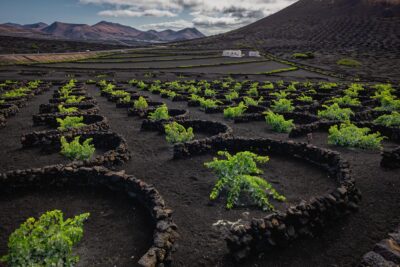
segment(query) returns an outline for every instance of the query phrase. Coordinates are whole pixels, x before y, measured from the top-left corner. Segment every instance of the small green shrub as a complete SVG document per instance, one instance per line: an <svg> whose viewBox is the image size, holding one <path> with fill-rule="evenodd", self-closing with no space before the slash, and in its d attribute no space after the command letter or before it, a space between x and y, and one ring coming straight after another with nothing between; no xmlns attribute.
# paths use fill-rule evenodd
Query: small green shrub
<svg viewBox="0 0 400 267"><path fill-rule="evenodd" d="M193 85L191 85L187 91L188 93L193 94L200 94L202 91L203 90L199 87L197 87Z"/></svg>
<svg viewBox="0 0 400 267"><path fill-rule="evenodd" d="M278 100L283 98L287 98L289 95L290 94L285 91L281 90L281 91L270 93L270 96L273 96L277 98Z"/></svg>
<svg viewBox="0 0 400 267"><path fill-rule="evenodd" d="M140 81L138 82L137 83L137 87L139 90L143 90L147 88L148 86L145 82L141 81Z"/></svg>
<svg viewBox="0 0 400 267"><path fill-rule="evenodd" d="M225 95L226 100L231 101L235 99L239 98L239 94L235 91L233 91Z"/></svg>
<svg viewBox="0 0 400 267"><path fill-rule="evenodd" d="M120 102L123 103L127 104L131 102L131 97L129 93L128 95L120 99Z"/></svg>
<svg viewBox="0 0 400 267"><path fill-rule="evenodd" d="M86 84L96 84L96 81L91 79L90 79L86 81Z"/></svg>
<svg viewBox="0 0 400 267"><path fill-rule="evenodd" d="M166 120L168 120L170 117L168 112L168 108L167 105L164 104L156 109L155 111L150 113L149 115L149 119L153 121Z"/></svg>
<svg viewBox="0 0 400 267"><path fill-rule="evenodd" d="M39 219L30 218L10 235L8 243L8 254L2 257L0 261L14 267L21 266L75 266L79 261L79 257L72 254L72 248L83 238L83 224L89 218L90 214L86 213L64 220L62 211L54 210L41 215Z"/></svg>
<svg viewBox="0 0 400 267"><path fill-rule="evenodd" d="M187 129L182 125L176 122L172 122L172 123L167 124L164 126L166 135L166 139L168 143L174 144L178 143L182 143L190 141L194 138L193 128L190 127Z"/></svg>
<svg viewBox="0 0 400 267"><path fill-rule="evenodd" d="M269 111L265 113L266 117L265 117L267 125L271 126L274 131L282 133L289 133L294 127L294 125L293 120L285 120L284 116L279 114L275 114L274 112L270 111Z"/></svg>
<svg viewBox="0 0 400 267"><path fill-rule="evenodd" d="M360 128L355 125L350 123L351 122L347 122L341 124L339 128L338 125L331 126L329 130L328 143L339 146L350 147L357 147L363 149L378 149L382 147L381 144L385 137L382 137L379 132L375 133L369 134L370 130L369 128Z"/></svg>
<svg viewBox="0 0 400 267"><path fill-rule="evenodd" d="M384 111L400 111L400 99L395 99L395 97L391 96L383 96L381 99L381 105L382 106L374 108L377 110Z"/></svg>
<svg viewBox="0 0 400 267"><path fill-rule="evenodd" d="M58 109L59 113L64 114L69 114L78 112L78 108L76 107L71 107L67 108L62 105L58 105Z"/></svg>
<svg viewBox="0 0 400 267"><path fill-rule="evenodd" d="M190 99L192 101L197 102L201 102L199 101L204 100L204 98L200 96L195 94L191 94Z"/></svg>
<svg viewBox="0 0 400 267"><path fill-rule="evenodd" d="M142 111L147 109L148 108L148 104L145 98L141 96L136 100L134 102L134 108L139 110L143 110Z"/></svg>
<svg viewBox="0 0 400 267"><path fill-rule="evenodd" d="M27 94L25 92L18 90L11 90L13 91L8 91L2 94L1 97L2 99L17 98L21 98L26 96Z"/></svg>
<svg viewBox="0 0 400 267"><path fill-rule="evenodd" d="M287 86L286 91L293 91L291 92L296 91L297 91L296 87L296 83L297 84L299 83L293 82Z"/></svg>
<svg viewBox="0 0 400 267"><path fill-rule="evenodd" d="M343 58L339 60L338 59L337 64L340 65L350 67L359 67L363 64L362 63L354 59L347 58Z"/></svg>
<svg viewBox="0 0 400 267"><path fill-rule="evenodd" d="M199 100L201 108L206 109L214 108L218 107L218 106L221 102L217 100L209 99L205 99L203 98Z"/></svg>
<svg viewBox="0 0 400 267"><path fill-rule="evenodd" d="M152 84L149 88L149 91L152 93L160 92L161 94L161 90L162 90L160 85L156 84Z"/></svg>
<svg viewBox="0 0 400 267"><path fill-rule="evenodd" d="M58 122L59 126L57 129L61 131L65 131L70 129L74 129L82 127L87 125L82 121L84 120L83 116L78 117L74 116L68 116L63 119L59 118L56 118L57 122Z"/></svg>
<svg viewBox="0 0 400 267"><path fill-rule="evenodd" d="M247 93L248 95L254 97L258 97L259 93L258 92L257 87L253 87L251 88L247 91Z"/></svg>
<svg viewBox="0 0 400 267"><path fill-rule="evenodd" d="M111 91L111 95L117 97L123 98L131 95L127 92L123 90L116 90L112 92Z"/></svg>
<svg viewBox="0 0 400 267"><path fill-rule="evenodd" d="M102 91L108 93L112 93L114 90L116 86L113 84L109 83L105 83L103 86Z"/></svg>
<svg viewBox="0 0 400 267"><path fill-rule="evenodd" d="M361 103L358 98L353 98L347 95L346 95L342 97L337 97L330 99L332 100L326 101L329 103L336 103L340 105L341 106L360 106L361 104Z"/></svg>
<svg viewBox="0 0 400 267"><path fill-rule="evenodd" d="M385 91L392 92L394 91L394 87L393 89L392 84L376 84L371 87L375 89L378 91Z"/></svg>
<svg viewBox="0 0 400 267"><path fill-rule="evenodd" d="M284 201L287 199L275 190L272 185L262 178L255 175L263 173L257 166L257 163L265 163L269 161L269 157L265 156L260 156L248 151L238 153L233 156L227 152L219 151L217 155L227 157L223 160L215 157L212 162L205 163L206 167L214 170L217 176L217 181L210 195L210 199L213 200L217 199L221 192L225 189L227 192L227 201L226 208L231 209L238 204L240 194L247 193L258 206L266 210L273 210L274 208L268 199L271 197L280 201Z"/></svg>
<svg viewBox="0 0 400 267"><path fill-rule="evenodd" d="M307 52L305 53L296 53L292 54L292 57L296 59L310 59L314 58L314 54L311 52Z"/></svg>
<svg viewBox="0 0 400 267"><path fill-rule="evenodd" d="M137 85L139 81L135 79L131 79L128 83L132 86L133 86Z"/></svg>
<svg viewBox="0 0 400 267"><path fill-rule="evenodd" d="M65 102L67 104L73 104L80 103L86 98L83 96L68 96L68 97Z"/></svg>
<svg viewBox="0 0 400 267"><path fill-rule="evenodd" d="M232 89L234 90L232 91L239 92L240 92L242 88L242 84L239 82L235 83L235 84Z"/></svg>
<svg viewBox="0 0 400 267"><path fill-rule="evenodd" d="M350 116L354 115L354 112L349 108L342 108L336 103L335 103L330 106L324 105L322 106L326 109L324 110L318 111L318 117L330 120L345 121L346 121L350 120Z"/></svg>
<svg viewBox="0 0 400 267"><path fill-rule="evenodd" d="M205 89L204 91L204 95L208 97L214 97L216 95L216 91L211 89Z"/></svg>
<svg viewBox="0 0 400 267"><path fill-rule="evenodd" d="M242 116L247 109L247 106L242 102L240 102L238 106L234 107L229 107L225 109L224 110L224 117L227 118L234 118Z"/></svg>
<svg viewBox="0 0 400 267"><path fill-rule="evenodd" d="M319 88L325 90L333 89L334 88L338 87L338 84L333 82L320 82L319 84Z"/></svg>
<svg viewBox="0 0 400 267"><path fill-rule="evenodd" d="M167 94L168 98L172 100L178 95L176 92L172 91L168 91Z"/></svg>
<svg viewBox="0 0 400 267"><path fill-rule="evenodd" d="M86 139L81 145L80 140L80 136L75 137L74 140L68 143L68 142L64 136L62 136L60 140L61 142L61 154L65 156L71 160L86 160L90 159L93 155L95 151L95 147L91 143L93 139L91 138Z"/></svg>
<svg viewBox="0 0 400 267"><path fill-rule="evenodd" d="M383 115L374 120L373 122L377 124L383 125L387 127L400 127L400 113L395 111L394 111L390 114Z"/></svg>
<svg viewBox="0 0 400 267"><path fill-rule="evenodd" d="M243 99L246 106L259 106L259 104L263 101L263 97L261 97L257 100L258 99L254 99L250 97L245 96Z"/></svg>
<svg viewBox="0 0 400 267"><path fill-rule="evenodd" d="M313 98L310 96L308 96L303 94L297 98L297 100L302 102L309 103L313 102Z"/></svg>
<svg viewBox="0 0 400 267"><path fill-rule="evenodd" d="M345 91L344 89L344 93L346 96L353 97L358 97L360 91L361 91L365 90L362 84L360 84L352 83Z"/></svg>
<svg viewBox="0 0 400 267"><path fill-rule="evenodd" d="M295 109L292 104L292 101L285 98L282 98L278 100L273 100L273 104L271 106L272 111L280 113L285 112L290 112L294 110Z"/></svg>
<svg viewBox="0 0 400 267"><path fill-rule="evenodd" d="M275 89L274 88L274 84L270 82L265 82L265 84L261 86L262 89L271 90Z"/></svg>

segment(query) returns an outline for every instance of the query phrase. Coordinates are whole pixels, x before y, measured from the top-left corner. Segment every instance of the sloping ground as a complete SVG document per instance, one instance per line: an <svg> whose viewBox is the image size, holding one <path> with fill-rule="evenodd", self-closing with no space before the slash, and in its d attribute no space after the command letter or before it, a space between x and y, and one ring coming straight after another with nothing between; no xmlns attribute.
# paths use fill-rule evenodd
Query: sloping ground
<svg viewBox="0 0 400 267"><path fill-rule="evenodd" d="M365 76L377 76L395 78L400 75L400 29L400 2L396 0L387 1L379 0L300 0L291 6L273 15L235 31L209 38L182 43L186 46L209 47L252 47L287 58L291 58L292 53L310 51L316 54L316 58L305 63L338 71L348 71L353 74L358 73ZM336 65L337 60L344 57L351 57L361 61L364 65L358 69L340 68Z"/></svg>
<svg viewBox="0 0 400 267"><path fill-rule="evenodd" d="M88 42L69 41L63 40L59 40L39 39L18 37L4 36L0 36L0 54L14 54L37 53L38 51L41 53L53 53L76 52L89 50L94 51L105 50L109 50L123 48L129 48L125 45L117 45Z"/></svg>
<svg viewBox="0 0 400 267"><path fill-rule="evenodd" d="M80 53L73 53L51 54L18 54L0 55L0 64L11 64L34 63L38 63L42 62L44 63L55 62L72 61L90 58L95 57L102 54L108 52L82 52Z"/></svg>

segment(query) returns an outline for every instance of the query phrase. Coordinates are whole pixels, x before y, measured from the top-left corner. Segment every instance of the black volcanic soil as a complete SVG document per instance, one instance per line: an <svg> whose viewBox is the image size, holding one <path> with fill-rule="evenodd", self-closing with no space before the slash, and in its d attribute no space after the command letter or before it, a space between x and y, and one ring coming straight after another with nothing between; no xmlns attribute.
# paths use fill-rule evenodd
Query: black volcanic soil
<svg viewBox="0 0 400 267"><path fill-rule="evenodd" d="M212 228L212 224L221 219L235 221L243 217L243 212L249 212L251 217L260 217L269 214L250 207L245 207L227 211L224 205L226 199L222 198L215 202L210 202L208 196L215 180L214 174L203 166L203 162L212 161L213 155L197 156L182 160L172 160L172 148L165 140L164 136L154 132L144 132L140 130L142 120L134 117L128 117L125 110L115 109L115 103L107 102L106 98L96 97L102 114L107 114L111 129L120 133L126 138L132 153L132 159L121 168L150 183L154 183L168 204L174 211L174 220L179 226L179 233L181 237L179 241L179 248L175 255L174 266L216 266L226 252L225 244L220 233ZM288 199L288 203L281 203L273 202L279 210L315 195L323 194L335 187L334 183L324 171L300 160L270 155L270 161L263 168L266 177L278 191L286 195ZM190 109L192 118L201 119L210 118L209 116L195 109ZM181 107L182 104L173 104L168 100L169 107ZM96 96L97 90L91 87L88 92ZM254 135L242 132L241 136L249 137ZM157 97L157 101L162 100Z"/></svg>
<svg viewBox="0 0 400 267"><path fill-rule="evenodd" d="M235 221L245 216L244 212L250 212L250 216L260 217L267 214L251 207L238 208L228 212L224 207L224 198L213 203L207 199L216 177L202 165L213 158L211 154L182 160L172 160L172 151L162 135L154 132L144 132L140 130L141 119L127 116L126 109L115 109L115 104L99 96L99 91L90 85L88 91L99 103L100 113L108 118L112 130L126 138L133 158L120 168L148 183L154 184L166 201L167 205L174 210L174 219L178 226L181 237L178 242L179 247L174 256L173 266L343 266L352 266L358 262L363 254L368 251L389 232L397 226L400 220L400 187L399 170L389 171L381 169L379 165L381 158L380 153L326 146L326 133L314 133L313 144L338 151L350 162L352 172L363 195L359 213L351 214L348 218L327 227L324 233L314 239L296 241L288 248L261 255L240 264L236 264L226 257L227 250L222 234L213 228L212 224L221 219ZM286 194L291 204L326 192L334 186L324 171L299 161L270 155L272 160L263 168L265 177L272 182L279 192ZM0 131L0 141L5 150L0 152L3 163L2 171L12 165L17 168L25 168L27 163L20 160L7 157L7 150L19 147L19 134L31 130L31 115L38 112L39 103L47 103L50 93L36 97L16 117L10 118L8 126ZM226 123L233 128L235 136L250 137L266 137L283 140L288 140L288 135L271 132L263 122L257 122L238 124L225 120L222 114L206 114L197 108L189 108L185 102L173 102L147 92L140 92L155 101L162 101L168 104L169 108L184 108L189 109L191 118L221 121ZM284 208L287 204L276 203L278 209ZM393 147L393 143L387 142L384 146ZM304 138L295 139L304 142Z"/></svg>
<svg viewBox="0 0 400 267"><path fill-rule="evenodd" d="M127 46L85 42L58 40L36 39L17 37L4 36L0 36L0 54L24 54L37 53L38 51L37 46L40 53L54 53L75 52L79 52L89 50L93 51L106 50L110 50L123 48L127 48Z"/></svg>
<svg viewBox="0 0 400 267"><path fill-rule="evenodd" d="M149 174L153 169L154 164L140 176L145 180L159 185L159 189L169 205L175 210L175 217L183 237L179 242L181 246L175 254L174 266L322 266L353 266L358 263L362 255L373 248L374 244L378 242L397 226L400 220L400 183L398 170L383 170L379 165L381 158L379 151L368 151L340 148L326 145L326 133L314 133L313 144L341 152L344 158L350 162L353 174L364 196L358 213L352 214L346 219L328 227L322 235L314 239L296 241L289 248L264 254L237 265L229 259L224 257L226 250L225 245L219 240L221 236L210 230L209 224L216 221L216 217L203 227L196 225L195 230L189 222L194 215L189 215L208 191L204 189L197 195L204 181L203 176L209 175L206 171L194 174L194 182L190 182L190 187L196 189L188 192L184 190L186 181L183 177L190 177L191 172L187 173L181 170L181 165L172 161L165 165L159 160L162 170L166 170L172 164L175 169L169 171L169 176L179 172L180 181L170 188L166 185L170 182L164 180L165 175L157 175L161 170L154 170L154 176ZM254 137L267 137L284 140L288 139L287 135L272 132L261 122L235 124L225 120L221 114L205 114L197 108L189 108L191 116L195 118L216 120L225 122L233 127L235 136ZM160 158L160 153L167 153L159 148L155 149L153 143L140 152L142 138L147 138L142 135L132 135L135 131L135 124L123 118L124 112L120 110L121 114L115 114L110 126L128 138L129 146L137 148L134 153L146 153L152 148L149 156ZM170 108L185 108L187 103L173 102L148 93L142 92L154 100L166 102ZM198 157L188 160L184 160L184 165L191 168L198 168L198 163L193 163ZM132 168L135 163L129 163L124 168L131 168L131 172L136 173L140 172L139 166ZM108 103L98 99L103 110L107 110ZM274 172L272 167L264 169L267 177ZM384 146L390 148L396 145L390 142L385 142ZM230 218L226 211L221 210L220 214ZM302 172L292 174L300 179ZM305 138L295 139L304 142ZM208 231L208 235L199 230ZM283 166L290 166L286 161ZM123 127L128 124L129 129ZM151 135L152 142L156 142ZM288 172L282 175L290 175ZM211 213L211 209L206 212Z"/></svg>
<svg viewBox="0 0 400 267"><path fill-rule="evenodd" d="M86 212L90 213L89 219L84 225L84 237L74 251L76 255L80 255L80 263L76 266L136 266L136 262L150 247L152 243L153 225L146 210L128 198L106 190L82 188L44 188L39 190L20 190L16 192L1 194L0 199L0 223L1 227L0 236L0 255L5 255L8 236L22 223L29 217L37 218L47 211L57 209L63 211L65 219Z"/></svg>

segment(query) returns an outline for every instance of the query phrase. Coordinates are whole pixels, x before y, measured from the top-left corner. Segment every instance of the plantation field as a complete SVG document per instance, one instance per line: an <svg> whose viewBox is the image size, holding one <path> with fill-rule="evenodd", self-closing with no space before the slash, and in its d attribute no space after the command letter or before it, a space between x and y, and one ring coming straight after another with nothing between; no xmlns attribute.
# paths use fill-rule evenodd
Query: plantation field
<svg viewBox="0 0 400 267"><path fill-rule="evenodd" d="M99 62L93 63L89 65L81 63L58 63L52 64L52 68L77 68L106 69L155 69L155 70L159 69L179 67L206 65L232 64L239 63L249 61L259 61L259 59L239 58L224 58L195 59L184 60L160 61L155 62L150 60L147 62L142 61L137 63L133 62L129 63L122 62L114 63L105 62L107 63Z"/></svg>
<svg viewBox="0 0 400 267"><path fill-rule="evenodd" d="M252 80L239 75L236 79L211 69L219 67L185 69L186 73L126 72L130 79L116 79L117 75L75 71L76 79L66 76L67 72L58 70L31 81L16 72L10 76L18 79L0 82L0 222L0 255L6 255L8 236L29 217L37 218L47 211L58 209L68 218L89 212L89 218L83 225L83 238L72 251L81 258L78 266L153 266L159 264L182 266L351 266L360 264L364 255L396 228L399 221L400 119L399 84L346 81L301 69L269 75L263 74L252 75ZM253 73L269 64L271 70L285 68L286 64L268 61L238 65L247 72L247 64L253 64ZM49 64L46 68L61 66L72 69L79 64L94 68L98 65L123 64L108 63L67 63ZM15 71L44 70L39 65L13 67ZM224 68L232 70L235 64ZM200 69L207 70L203 77Z"/></svg>
<svg viewBox="0 0 400 267"><path fill-rule="evenodd" d="M0 78L7 79L24 77L26 79L36 79L38 75L43 79L52 80L60 80L66 75L71 75L85 79L89 79L94 76L113 77L119 79L128 80L132 78L144 79L148 77L151 71L161 79L175 79L181 76L187 76L202 75L204 79L212 79L219 78L219 75L234 75L242 77L253 75L252 79L261 80L278 79L282 77L288 79L302 79L335 80L342 78L323 71L300 67L292 63L268 57L248 57L236 58L222 57L221 51L213 50L182 50L158 47L159 48L136 49L115 51L88 58L71 61L49 62L34 62L30 64L21 64L17 66L0 66ZM244 53L249 52L244 49Z"/></svg>

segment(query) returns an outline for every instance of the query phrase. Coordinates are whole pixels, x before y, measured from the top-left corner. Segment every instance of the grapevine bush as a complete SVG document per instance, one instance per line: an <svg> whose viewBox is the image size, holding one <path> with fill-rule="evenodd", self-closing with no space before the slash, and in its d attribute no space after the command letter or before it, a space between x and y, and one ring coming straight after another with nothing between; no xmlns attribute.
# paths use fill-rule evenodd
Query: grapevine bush
<svg viewBox="0 0 400 267"><path fill-rule="evenodd" d="M370 128L360 128L355 125L350 123L351 122L341 123L340 127L337 125L332 126L329 130L328 143L339 146L350 147L357 147L363 149L378 149L382 147L381 142L386 138L381 136L379 132L370 134Z"/></svg>
<svg viewBox="0 0 400 267"><path fill-rule="evenodd" d="M168 120L170 117L168 112L168 108L167 105L164 104L156 109L155 111L150 113L149 115L149 119L153 121L166 120Z"/></svg>
<svg viewBox="0 0 400 267"><path fill-rule="evenodd" d="M260 156L248 151L240 152L234 155L220 150L217 155L226 157L226 159L222 159L214 158L213 161L205 163L206 167L213 170L217 176L217 181L210 195L210 200L216 200L224 189L227 191L227 201L226 205L227 209L231 209L238 204L240 195L242 193L247 193L257 205L265 210L273 210L274 206L270 202L269 198L271 197L280 201L286 201L285 197L277 192L270 183L256 175L262 174L262 170L257 167L257 163L265 163L269 161L269 157L265 156Z"/></svg>
<svg viewBox="0 0 400 267"><path fill-rule="evenodd" d="M240 102L238 106L234 107L229 107L225 109L224 110L224 117L227 118L234 118L242 116L247 109L247 106L242 102Z"/></svg>
<svg viewBox="0 0 400 267"><path fill-rule="evenodd" d="M82 127L86 125L83 121L84 120L83 116L79 117L72 116L68 116L63 119L59 118L56 118L56 119L59 124L58 130L63 131L65 131L69 129L73 129Z"/></svg>
<svg viewBox="0 0 400 267"><path fill-rule="evenodd" d="M65 156L71 160L86 160L90 159L93 155L95 151L95 147L91 143L93 139L91 138L86 139L81 145L80 140L80 136L75 137L73 141L70 142L69 143L63 135L60 140L61 142L61 154Z"/></svg>
<svg viewBox="0 0 400 267"><path fill-rule="evenodd" d="M346 121L350 120L350 116L354 115L354 112L349 108L342 108L336 103L335 103L330 106L324 105L322 106L326 109L324 110L318 111L318 117L330 120L345 121Z"/></svg>
<svg viewBox="0 0 400 267"><path fill-rule="evenodd" d="M194 138L193 128L191 126L187 129L182 125L176 122L172 122L172 123L167 124L164 126L166 135L166 139L168 143L174 144L178 143L182 143L190 141Z"/></svg>
<svg viewBox="0 0 400 267"><path fill-rule="evenodd" d="M33 267L48 266L57 266L74 267L79 261L79 257L72 254L72 248L83 238L83 224L89 218L90 214L86 213L65 220L61 211L57 210L53 210L45 213L38 219L30 218L10 235L8 243L8 254L2 257L0 261L6 263L12 267L29 266Z"/></svg>
<svg viewBox="0 0 400 267"><path fill-rule="evenodd" d="M293 120L285 120L284 116L279 114L277 114L271 111L269 111L265 113L266 117L265 117L267 125L271 126L274 131L282 133L289 133L294 127L294 125Z"/></svg>

